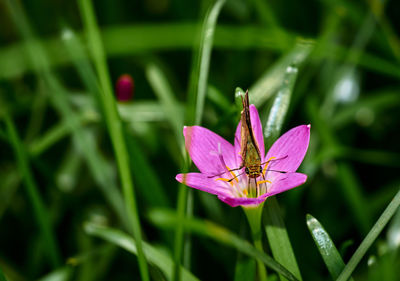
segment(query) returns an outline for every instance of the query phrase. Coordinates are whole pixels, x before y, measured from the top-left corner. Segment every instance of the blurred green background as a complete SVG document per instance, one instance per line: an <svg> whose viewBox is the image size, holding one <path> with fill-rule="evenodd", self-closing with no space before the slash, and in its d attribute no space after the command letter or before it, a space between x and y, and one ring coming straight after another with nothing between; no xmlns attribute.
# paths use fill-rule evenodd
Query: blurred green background
<svg viewBox="0 0 400 281"><path fill-rule="evenodd" d="M131 234L130 218L125 206L129 193L129 180L121 180L118 163L130 163L125 167L132 178L136 198L141 237L170 260L178 257L174 225L161 215L183 207L178 197L188 204L188 215L213 222L250 241L248 226L241 208L232 208L206 193L180 188L174 177L187 166L182 149L182 126L198 123L232 141L241 108L234 95L236 86L250 90L250 102L257 105L264 126L278 92L284 90L288 66L298 70L281 132L301 124L311 124L311 142L307 156L300 169L309 176L306 184L277 197L302 277L306 280L329 280L329 273L307 228L306 214L312 214L326 229L346 263L399 188L400 148L400 78L399 1L357 1L229 0L222 4L220 13L209 14L214 1L147 0L141 1L92 1L98 25L92 25L87 1L26 1L2 0L0 7L0 268L8 280L103 280L141 280L136 256L93 235L85 223L109 226ZM185 240L182 264L200 280L254 280L254 263L235 249L200 232ZM375 242L353 274L354 280L399 280L400 215L396 215ZM131 75L136 85L132 101L117 104L121 127L110 95L122 73ZM154 280L165 280L154 262L149 271ZM96 41L96 31L101 32L101 41ZM270 270L271 281L278 277ZM200 93L205 95L203 108Z"/></svg>

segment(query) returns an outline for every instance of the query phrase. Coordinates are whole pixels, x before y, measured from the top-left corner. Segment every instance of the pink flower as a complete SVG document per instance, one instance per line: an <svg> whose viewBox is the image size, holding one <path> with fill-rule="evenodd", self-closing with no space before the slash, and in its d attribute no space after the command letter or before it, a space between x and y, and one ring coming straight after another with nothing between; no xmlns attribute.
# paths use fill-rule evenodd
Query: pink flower
<svg viewBox="0 0 400 281"><path fill-rule="evenodd" d="M253 131L261 156L261 167L262 171L257 179L251 178L250 181L245 171L245 167L238 169L242 165L240 141L241 133L241 123L239 122L235 135L234 146L223 138L204 127L196 126L184 127L185 146L192 160L201 173L177 174L176 180L193 188L217 195L219 199L233 207L240 206L255 206L265 201L267 197L283 192L303 184L308 177L304 174L295 172L302 162L308 148L310 135L310 125L301 125L291 129L280 137L272 146L265 155L263 132L257 109L254 105L250 105L250 117Z"/></svg>

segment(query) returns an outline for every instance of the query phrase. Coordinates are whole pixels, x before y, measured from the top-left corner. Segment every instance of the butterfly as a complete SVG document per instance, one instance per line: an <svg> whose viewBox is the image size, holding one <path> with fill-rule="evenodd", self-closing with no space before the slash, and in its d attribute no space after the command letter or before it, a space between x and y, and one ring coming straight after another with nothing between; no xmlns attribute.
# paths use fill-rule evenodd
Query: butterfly
<svg viewBox="0 0 400 281"><path fill-rule="evenodd" d="M261 156L260 151L253 132L251 123L249 105L248 91L246 91L244 99L242 95L242 99L243 109L241 113L241 150L240 154L242 159L242 163L239 169L245 167L245 172L249 178L258 178L263 171L261 163Z"/></svg>
<svg viewBox="0 0 400 281"><path fill-rule="evenodd" d="M240 154L242 160L241 164L238 168L232 169L227 168L232 177L231 179L223 178L218 178L215 180L222 180L230 183L234 180L239 181L236 179L245 173L248 178L246 193L250 192L252 196L259 196L260 190L259 185L266 183L272 183L268 180L266 180L266 175L268 164L273 161L280 160L273 157L262 163L262 158L252 127L250 115L248 91L246 91L245 96L241 96L242 100L243 109L241 113ZM232 172L241 170L245 167L244 172L237 174ZM282 173L286 173L279 171L271 170L267 170ZM226 172L220 173L222 174L212 176L210 177L219 176ZM257 180L262 175L262 180L257 181Z"/></svg>

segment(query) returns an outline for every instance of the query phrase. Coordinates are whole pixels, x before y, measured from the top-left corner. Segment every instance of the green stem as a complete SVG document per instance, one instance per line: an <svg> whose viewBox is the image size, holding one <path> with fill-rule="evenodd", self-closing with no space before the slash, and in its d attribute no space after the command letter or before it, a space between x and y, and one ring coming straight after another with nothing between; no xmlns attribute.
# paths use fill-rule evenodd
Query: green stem
<svg viewBox="0 0 400 281"><path fill-rule="evenodd" d="M369 248L395 213L398 208L400 204L400 188L399 190L378 220L372 228L366 237L362 242L359 247L349 261L337 279L337 281L345 281L350 278L352 273L358 264L364 256Z"/></svg>
<svg viewBox="0 0 400 281"><path fill-rule="evenodd" d="M61 263L61 257L55 235L52 228L48 214L48 210L46 208L33 177L29 164L26 152L12 120L6 113L4 117L11 145L13 146L18 166L26 188L27 194L32 205L35 218L40 229L42 241L49 258L52 264L53 268L59 267Z"/></svg>
<svg viewBox="0 0 400 281"><path fill-rule="evenodd" d="M103 107L108 128L115 153L122 185L125 202L126 211L131 222L131 231L136 242L141 280L148 281L149 277L148 268L142 245L142 239L140 222L137 208L135 192L131 175L129 157L126 142L124 137L123 126L116 107L115 99L113 93L113 89L109 74L102 42L93 7L91 0L80 0L79 3L81 13L87 32L89 45L100 82L101 90L100 99Z"/></svg>
<svg viewBox="0 0 400 281"><path fill-rule="evenodd" d="M205 17L202 28L201 39L199 47L199 50L195 49L195 56L193 62L192 71L189 84L188 104L186 109L187 115L185 119L186 124L193 124L200 125L201 123L207 86L207 82L210 60L214 37L214 33L219 13L226 0L216 0L211 6ZM183 220L188 213L190 217L191 210L187 209L188 203L188 194L187 187L182 184L179 188L178 197L178 203L177 210L179 218L179 222L176 228L174 250L174 258L175 264L173 270L173 280L175 281L180 280L180 272L179 267L181 263L184 246L184 238L185 233L183 225ZM190 164L184 159L185 165L183 172L188 172ZM187 240L186 249L189 249L190 240Z"/></svg>
<svg viewBox="0 0 400 281"><path fill-rule="evenodd" d="M245 207L243 208L249 223L252 234L253 241L255 248L262 252L264 252L262 244L262 238L261 219L264 202L256 207ZM260 281L266 281L267 279L267 273L264 265L262 261L261 260L257 260L257 266L259 278Z"/></svg>
<svg viewBox="0 0 400 281"><path fill-rule="evenodd" d="M188 191L186 186L183 184L179 184L178 198L177 209L178 219L178 223L176 228L174 246L174 261L173 276L172 280L176 281L180 280L180 269L183 250L184 232L184 227L183 222L185 217L187 204L187 195ZM189 169L184 169L185 172Z"/></svg>

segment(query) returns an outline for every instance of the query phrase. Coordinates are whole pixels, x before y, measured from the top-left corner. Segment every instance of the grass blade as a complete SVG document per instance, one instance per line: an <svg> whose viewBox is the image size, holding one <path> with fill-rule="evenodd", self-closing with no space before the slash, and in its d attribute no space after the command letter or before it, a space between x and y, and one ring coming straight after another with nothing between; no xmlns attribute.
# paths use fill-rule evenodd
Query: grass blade
<svg viewBox="0 0 400 281"><path fill-rule="evenodd" d="M400 234L400 209L398 209L395 216L390 225L387 232L387 241L388 245L391 250L395 250L399 248L400 246L400 238L399 240Z"/></svg>
<svg viewBox="0 0 400 281"><path fill-rule="evenodd" d="M55 235L53 231L47 211L34 179L29 165L28 158L17 132L14 124L10 117L6 114L5 114L4 118L12 147L13 147L18 166L23 180L25 184L28 197L31 202L33 209L35 218L40 229L43 241L42 245L44 245L49 259L54 269L61 264L61 257Z"/></svg>
<svg viewBox="0 0 400 281"><path fill-rule="evenodd" d="M335 280L339 275L345 266L345 265L336 247L331 239L329 235L320 223L314 217L307 213L306 219L308 228L321 255L325 263L332 278Z"/></svg>
<svg viewBox="0 0 400 281"><path fill-rule="evenodd" d="M134 135L127 140L129 151L132 156L131 157L135 159L132 163L132 172L134 176L138 186L142 188L137 192L152 206L162 206L166 207L171 205L165 190L162 185L156 172L153 168L151 164L142 151L140 146Z"/></svg>
<svg viewBox="0 0 400 281"><path fill-rule="evenodd" d="M149 79L150 84L158 98L162 107L166 117L170 124L176 137L179 147L184 147L182 141L183 115L176 114L181 112L180 107L176 99L172 89L165 74L163 72L160 66L154 62L150 62L146 67L146 74L148 81ZM184 153L184 151L181 152Z"/></svg>
<svg viewBox="0 0 400 281"><path fill-rule="evenodd" d="M140 187L144 187L141 190L147 202L155 204L157 206L168 206L168 202L167 197L145 156L140 149L133 138L127 139L130 154L135 161L132 161L132 172ZM100 102L100 92L98 80L93 68L90 64L86 53L82 43L72 30L66 29L63 33L63 41L72 58L78 72L82 80L89 92L95 95L95 99ZM122 120L128 120L132 122L139 121L155 120L165 119L165 114L160 116L158 112L161 108L155 103L141 103L136 102L133 104L122 104L118 105L118 111ZM93 100L84 96L78 96L83 104L94 111L91 115L97 114L96 109L91 103ZM146 116L150 118L146 120Z"/></svg>
<svg viewBox="0 0 400 281"><path fill-rule="evenodd" d="M45 276L37 280L38 281L66 281L70 280L72 273L72 268L70 267L63 267L61 268L49 273Z"/></svg>
<svg viewBox="0 0 400 281"><path fill-rule="evenodd" d="M400 188L399 190L382 214L355 252L337 279L337 281L345 281L349 279L352 273L367 251L378 236L389 221L395 213L398 208L400 204Z"/></svg>
<svg viewBox="0 0 400 281"><path fill-rule="evenodd" d="M146 261L142 247L141 229L137 207L135 192L131 176L129 159L122 126L120 118L116 107L111 84L100 34L91 0L80 0L79 4L81 15L87 30L89 47L92 53L95 66L99 77L99 81L102 91L100 97L103 107L105 113L105 117L118 164L118 168L121 179L126 210L131 224L131 230L137 243L137 247L139 267L142 280L149 281L149 274Z"/></svg>
<svg viewBox="0 0 400 281"><path fill-rule="evenodd" d="M292 92L297 78L298 68L294 66L288 66L286 70L283 78L283 82L280 90L275 98L269 114L268 119L264 131L264 135L267 141L267 147L271 147L274 141L279 137L280 133L291 99Z"/></svg>
<svg viewBox="0 0 400 281"><path fill-rule="evenodd" d="M188 49L192 48L197 28L197 23L164 23L161 25L157 24L127 25L105 27L102 34L107 54L114 57L124 55L140 55L144 53L163 51ZM215 28L214 47L218 49L244 50L255 49L270 50L280 52L287 50L275 42L280 40L280 34L274 30L270 30L263 27L251 25L220 25ZM0 79L11 79L22 75L26 72L33 70L33 65L23 57L24 49L21 43L15 43L0 49ZM362 52L360 60L353 62L368 70L400 79L399 66L395 63L381 58L371 53ZM71 59L62 51L60 39L54 37L42 41L46 51L51 54L49 63L53 66L68 65ZM328 58L335 61L341 61L344 55L349 52L347 47L330 44L331 50L325 51L320 54L316 54L315 59ZM289 46L294 45L297 34L286 33ZM359 51L349 51L354 53L351 57L358 56ZM142 40L131 40L131 38L139 38Z"/></svg>
<svg viewBox="0 0 400 281"><path fill-rule="evenodd" d="M52 93L50 96L51 102L62 117L63 121L73 133L73 139L75 143L79 148L86 160L97 183L105 195L106 200L108 201L123 222L127 222L125 210L123 210L123 200L121 195L112 180L105 160L101 157L101 153L97 149L92 136L82 128L80 121L73 110L67 98L69 94L51 71L48 57L44 49L35 37L33 32L30 28L25 14L21 7L13 1L8 1L8 6L15 22L23 38L28 56L31 61L32 66L35 71L37 76L46 82L47 90ZM61 128L50 138L53 141L62 136L66 132Z"/></svg>
<svg viewBox="0 0 400 281"><path fill-rule="evenodd" d="M239 255L236 262L235 268L234 281L242 281L255 280L256 264L255 260L247 257L242 256L242 254L239 254Z"/></svg>
<svg viewBox="0 0 400 281"><path fill-rule="evenodd" d="M160 52L174 50L189 50L193 47L198 29L198 24L193 22L188 23L176 22L174 23L164 22L161 24L142 24L111 26L107 26L102 29L102 36L106 52L110 57L129 55L138 55L147 54L150 52ZM220 25L215 28L214 44L216 48L223 49L227 48L239 50L256 49L265 49L281 51L281 47L276 44L277 34L263 27L252 25L239 25ZM33 70L33 66L20 54L24 54L22 43L14 43L0 49L0 60L2 63L0 66L0 79L11 79ZM45 50L50 54L50 62L52 66L56 66L67 65L71 63L71 58L65 55L61 40L57 36L45 39L41 42L44 46ZM291 41L288 43L293 44L294 39L294 35L286 33ZM80 39L82 35L80 31L77 35ZM140 38L140 40L131 40L131 38Z"/></svg>
<svg viewBox="0 0 400 281"><path fill-rule="evenodd" d="M296 45L289 53L285 55L280 59L270 68L250 87L249 91L251 94L251 103L255 104L257 107L261 105L277 91L282 86L284 79L287 74L288 67L295 65L296 67L300 67L302 63L306 60L312 49L315 44L311 41L299 41Z"/></svg>
<svg viewBox="0 0 400 281"><path fill-rule="evenodd" d="M0 220L1 220L5 212L11 204L16 193L20 185L21 178L17 169L16 169L15 166L8 168L2 168L2 171L0 173L0 177L2 180L2 186L0 190Z"/></svg>
<svg viewBox="0 0 400 281"><path fill-rule="evenodd" d="M187 113L185 119L186 124L194 124L199 125L202 119L204 104L206 95L207 83L210 61L215 29L218 16L221 9L226 0L217 0L211 6L206 15L203 23L199 46L195 48L189 84L188 102L186 109ZM185 185L181 184L179 186L177 209L179 222L182 222L186 215L191 216L192 210L191 199L192 195ZM175 262L174 273L174 280L180 280L178 267L181 263L184 240L184 231L182 223L178 223L175 234L174 257ZM184 172L188 171L189 162L184 159L183 170ZM190 249L190 241L187 237L186 249ZM188 261L188 257L183 259ZM182 149L184 149L182 144Z"/></svg>
<svg viewBox="0 0 400 281"><path fill-rule="evenodd" d="M200 44L197 51L196 49L190 78L189 89L188 114L185 120L190 124L194 124L198 125L201 123L207 86L207 82L212 48L214 39L214 35L218 16L222 7L226 0L216 0L208 11L205 17L201 31Z"/></svg>
<svg viewBox="0 0 400 281"><path fill-rule="evenodd" d="M290 62L286 56L279 68L287 64L289 65L285 68L280 70L283 71L282 84L278 93L274 100L264 131L267 146L270 147L280 135L281 129L290 103L291 97L296 79L298 70L295 65L304 61L312 47L306 46L293 53L288 57L297 60ZM280 210L279 205L275 197L268 199L265 205L264 218L265 229L272 253L275 259L291 271L301 281L301 276L283 219ZM268 81L273 75L268 77L263 81ZM280 276L281 280L285 280L284 276Z"/></svg>
<svg viewBox="0 0 400 281"><path fill-rule="evenodd" d="M84 226L86 232L91 235L99 237L128 251L136 255L138 254L136 241L128 235L118 230L107 227L101 226L91 223L86 223ZM169 257L156 249L149 244L143 241L143 250L147 257L149 262L156 266L164 273L168 280L173 280L172 275L173 260ZM182 275L183 280L194 281L199 280L191 273L182 267L180 267L181 277Z"/></svg>
<svg viewBox="0 0 400 281"><path fill-rule="evenodd" d="M269 243L273 256L277 262L281 263L284 266L295 275L297 279L302 280L299 268L297 264L296 260L290 241L281 213L278 202L275 197L270 197L267 201L265 205L264 214L264 221L265 229ZM281 275L281 279L285 280Z"/></svg>
<svg viewBox="0 0 400 281"><path fill-rule="evenodd" d="M209 221L192 218L184 218L182 221L174 211L166 209L154 209L149 212L148 217L153 224L159 227L173 229L181 222L186 230L196 234L207 237L218 242L234 248L250 257L260 260L268 267L284 276L289 280L298 280L292 273L279 263L266 254L256 249L252 244L221 226Z"/></svg>

